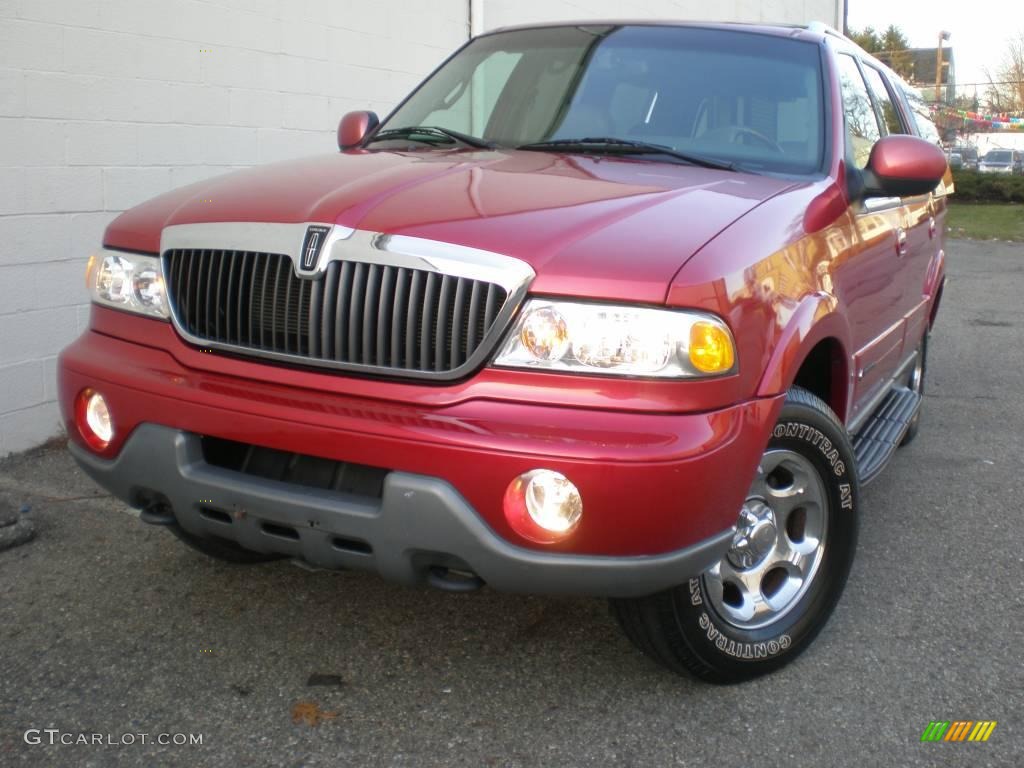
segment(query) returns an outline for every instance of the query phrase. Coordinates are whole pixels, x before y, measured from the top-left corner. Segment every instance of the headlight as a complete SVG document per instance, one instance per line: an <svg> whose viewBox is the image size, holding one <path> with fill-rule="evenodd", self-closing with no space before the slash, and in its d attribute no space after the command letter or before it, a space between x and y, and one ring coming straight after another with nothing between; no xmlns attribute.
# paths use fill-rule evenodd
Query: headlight
<svg viewBox="0 0 1024 768"><path fill-rule="evenodd" d="M720 375L734 372L736 364L735 345L728 327L718 318L706 313L616 305L533 299L526 304L510 337L495 360L495 365L611 375L659 377L694 377Z"/></svg>
<svg viewBox="0 0 1024 768"><path fill-rule="evenodd" d="M169 314L160 258L130 253L103 249L90 256L87 268L86 280L93 302L167 320Z"/></svg>

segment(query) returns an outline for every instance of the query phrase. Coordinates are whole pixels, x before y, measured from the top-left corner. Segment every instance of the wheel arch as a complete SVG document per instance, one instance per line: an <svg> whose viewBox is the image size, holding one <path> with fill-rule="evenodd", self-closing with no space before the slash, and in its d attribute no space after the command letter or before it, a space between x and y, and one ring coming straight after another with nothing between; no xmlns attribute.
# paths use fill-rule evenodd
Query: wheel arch
<svg viewBox="0 0 1024 768"><path fill-rule="evenodd" d="M793 314L775 346L758 387L757 396L764 397L782 394L795 384L815 394L830 406L841 422L845 423L848 410L851 387L851 347L848 321L837 311L835 298L825 294L818 294L804 299Z"/></svg>

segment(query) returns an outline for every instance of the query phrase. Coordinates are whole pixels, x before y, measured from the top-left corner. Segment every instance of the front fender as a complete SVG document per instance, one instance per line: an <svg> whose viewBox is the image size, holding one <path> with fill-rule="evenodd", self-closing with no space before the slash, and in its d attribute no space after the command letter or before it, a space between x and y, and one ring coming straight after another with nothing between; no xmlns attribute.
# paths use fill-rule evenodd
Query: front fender
<svg viewBox="0 0 1024 768"><path fill-rule="evenodd" d="M849 360L850 340L850 329L845 317L837 312L837 301L833 295L822 292L805 296L792 314L774 347L757 389L757 397L768 397L784 393L792 386L801 365L813 348L824 339L835 339L841 347L844 360ZM844 365L844 376L848 375L849 365Z"/></svg>

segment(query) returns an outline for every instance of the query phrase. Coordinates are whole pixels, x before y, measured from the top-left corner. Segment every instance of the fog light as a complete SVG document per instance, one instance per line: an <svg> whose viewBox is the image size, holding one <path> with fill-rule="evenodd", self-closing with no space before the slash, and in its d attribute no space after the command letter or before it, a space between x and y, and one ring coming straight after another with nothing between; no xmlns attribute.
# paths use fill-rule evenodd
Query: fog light
<svg viewBox="0 0 1024 768"><path fill-rule="evenodd" d="M549 543L563 539L573 532L582 517L582 499L577 487L561 473L544 469L536 469L519 476L509 485L505 495L504 506L506 517L516 532L528 539L544 543Z"/></svg>
<svg viewBox="0 0 1024 768"><path fill-rule="evenodd" d="M85 389L79 395L76 407L76 420L79 431L88 444L96 450L103 450L108 446L114 434L113 424L109 408L103 396L91 389Z"/></svg>

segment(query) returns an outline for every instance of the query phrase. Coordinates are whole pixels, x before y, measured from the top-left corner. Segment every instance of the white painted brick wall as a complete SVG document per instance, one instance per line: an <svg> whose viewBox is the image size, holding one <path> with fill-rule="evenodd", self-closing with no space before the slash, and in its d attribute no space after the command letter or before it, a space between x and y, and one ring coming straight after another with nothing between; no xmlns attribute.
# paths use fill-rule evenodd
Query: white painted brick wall
<svg viewBox="0 0 1024 768"><path fill-rule="evenodd" d="M436 0L417 12L404 0L376 0L369 4L329 0L0 0L0 456L36 445L60 431L55 401L56 354L84 328L88 318L82 271L89 251L100 243L104 227L118 213L163 191L241 167L335 149L336 122L344 111L367 108L386 113L406 91L467 38L468 1Z"/></svg>
<svg viewBox="0 0 1024 768"><path fill-rule="evenodd" d="M119 212L165 190L237 168L334 149L337 119L347 110L369 108L382 114L467 38L470 0L374 0L368 4L345 0L0 0L0 457L41 442L59 431L55 394L55 357L88 323L82 274L87 253L99 244L104 227ZM815 18L837 23L840 0L725 0L712 6L692 0L483 0L482 28L540 20L604 17L740 18L800 21Z"/></svg>

